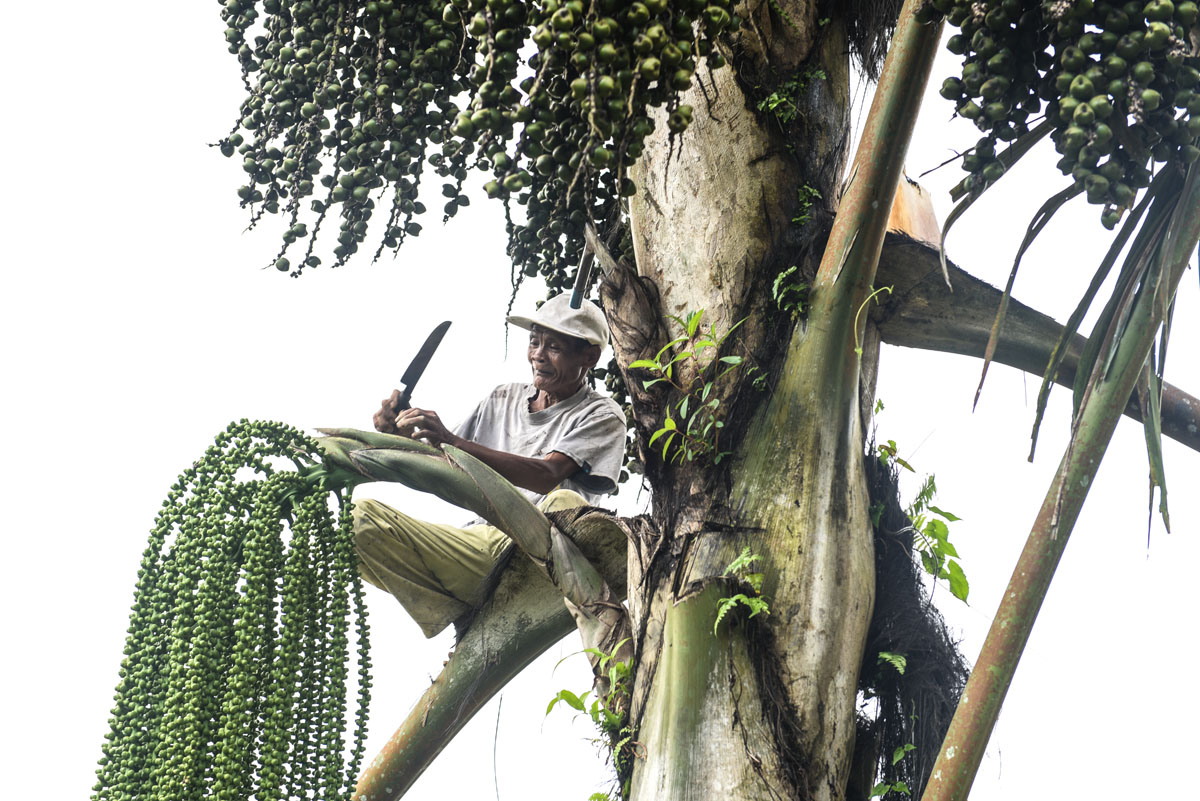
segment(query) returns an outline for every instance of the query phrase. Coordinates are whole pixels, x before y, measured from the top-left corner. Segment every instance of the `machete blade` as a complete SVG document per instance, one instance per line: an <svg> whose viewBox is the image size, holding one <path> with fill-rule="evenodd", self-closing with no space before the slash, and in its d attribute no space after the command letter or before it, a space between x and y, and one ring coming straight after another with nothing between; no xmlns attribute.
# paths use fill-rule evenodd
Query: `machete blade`
<svg viewBox="0 0 1200 801"><path fill-rule="evenodd" d="M451 321L444 321L433 329L409 365L401 378L401 382L404 387L401 397L400 408L407 408L413 389L420 378L451 324Z"/></svg>

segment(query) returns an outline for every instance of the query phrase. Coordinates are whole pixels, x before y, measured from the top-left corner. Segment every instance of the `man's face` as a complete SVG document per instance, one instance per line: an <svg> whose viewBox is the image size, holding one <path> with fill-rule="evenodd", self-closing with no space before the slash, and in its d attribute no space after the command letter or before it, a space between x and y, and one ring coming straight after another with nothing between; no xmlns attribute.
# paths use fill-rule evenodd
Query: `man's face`
<svg viewBox="0 0 1200 801"><path fill-rule="evenodd" d="M581 386L585 372L597 362L599 346L583 345L567 336L535 326L530 333L527 354L532 370L533 383L536 388L558 398L564 398L574 393Z"/></svg>

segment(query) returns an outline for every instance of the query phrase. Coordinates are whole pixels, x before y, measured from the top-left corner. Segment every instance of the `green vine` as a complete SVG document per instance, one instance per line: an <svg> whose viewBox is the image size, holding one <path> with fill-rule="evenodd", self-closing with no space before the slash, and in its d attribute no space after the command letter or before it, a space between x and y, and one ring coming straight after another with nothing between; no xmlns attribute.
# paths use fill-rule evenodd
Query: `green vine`
<svg viewBox="0 0 1200 801"><path fill-rule="evenodd" d="M601 735L594 741L608 748L619 778L623 778L618 797L627 798L634 749L633 730L628 724L627 704L614 703L614 699L628 699L630 692L629 683L632 667L629 661L616 659L616 653L628 640L623 640L616 645L610 654L595 648L584 649L583 653L596 657L595 669L607 679L609 690L606 696L593 695L590 689L578 694L566 689L560 690L551 700L546 710L547 716L561 702L580 713L587 715ZM612 794L599 792L589 797L589 801L609 801Z"/></svg>
<svg viewBox="0 0 1200 801"><path fill-rule="evenodd" d="M804 313L805 304L808 298L809 285L799 279L799 267L794 265L778 274L772 286L772 297L781 311L788 313L795 319Z"/></svg>
<svg viewBox="0 0 1200 801"><path fill-rule="evenodd" d="M969 585L956 548L950 541L949 524L961 520L957 516L933 504L937 491L935 478L932 474L925 477L915 499L904 511L910 522L909 530L913 535L913 547L925 571L936 580L946 581L952 594L966 603L969 591ZM880 460L886 465L893 463L910 472L916 472L910 463L899 456L898 446L894 440L876 446ZM872 523L877 529L880 525L883 508L881 504L871 506ZM882 410L882 403L877 401L876 411Z"/></svg>
<svg viewBox="0 0 1200 801"><path fill-rule="evenodd" d="M720 450L720 434L725 424L722 418L720 396L713 389L733 371L742 366L743 357L730 355L718 357L712 370L700 370L700 356L707 350L719 351L725 341L744 320L734 324L725 334L718 336L713 326L704 334L700 327L703 309L689 314L686 319L671 317L685 332L664 345L653 358L636 360L629 365L629 369L647 369L658 377L643 381L644 388L648 389L660 383L668 383L681 397L668 410L661 427L652 434L648 444L653 447L661 440L662 458L669 463L707 459L716 465L731 452ZM689 362L694 367L692 379L684 384L679 377L680 367ZM671 352L678 346L687 346L677 352Z"/></svg>
<svg viewBox="0 0 1200 801"><path fill-rule="evenodd" d="M891 793L898 793L904 795L910 795L911 791L906 781L895 779L895 767L911 752L917 749L913 743L906 743L893 750L888 768L880 778L881 780L873 786L868 797L872 798L885 796ZM881 650L877 655L878 664L888 664L903 677L907 667L907 660L905 655Z"/></svg>
<svg viewBox="0 0 1200 801"><path fill-rule="evenodd" d="M827 80L826 72L818 68L805 68L779 84L775 89L757 104L757 109L762 112L770 113L782 127L792 122L799 113L798 99L813 80ZM780 10L775 2L771 0L771 4L790 25L792 21Z"/></svg>
<svg viewBox="0 0 1200 801"><path fill-rule="evenodd" d="M820 191L810 185L806 184L797 189L797 195L798 205L796 214L791 219L792 224L802 227L811 222L813 216L812 212L814 203L822 198Z"/></svg>
<svg viewBox="0 0 1200 801"><path fill-rule="evenodd" d="M760 613L770 614L768 602L761 596L764 574L760 572L752 572L750 568L754 562L761 560L760 555L751 553L749 546L746 546L738 557L725 568L723 575L732 577L746 583L752 589L752 594L739 593L720 599L714 623L713 631L715 636L721 621L729 611L739 605L745 606L749 611L748 617L753 617Z"/></svg>

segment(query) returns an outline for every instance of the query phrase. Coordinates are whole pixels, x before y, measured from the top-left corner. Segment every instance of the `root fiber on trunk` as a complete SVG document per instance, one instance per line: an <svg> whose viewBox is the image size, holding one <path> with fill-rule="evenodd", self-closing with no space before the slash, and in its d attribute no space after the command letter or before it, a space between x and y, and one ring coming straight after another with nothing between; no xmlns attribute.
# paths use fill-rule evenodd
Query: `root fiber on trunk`
<svg viewBox="0 0 1200 801"><path fill-rule="evenodd" d="M934 607L914 558L912 528L899 499L896 470L869 453L864 459L871 501L884 507L875 534L876 601L859 679L859 693L876 703L873 719L860 713L854 775L846 799L866 799L881 769L891 782L905 781L915 799L920 797L969 674L968 667L940 613ZM906 663L903 674L877 656L884 651L905 655ZM893 766L893 753L909 744L914 746Z"/></svg>

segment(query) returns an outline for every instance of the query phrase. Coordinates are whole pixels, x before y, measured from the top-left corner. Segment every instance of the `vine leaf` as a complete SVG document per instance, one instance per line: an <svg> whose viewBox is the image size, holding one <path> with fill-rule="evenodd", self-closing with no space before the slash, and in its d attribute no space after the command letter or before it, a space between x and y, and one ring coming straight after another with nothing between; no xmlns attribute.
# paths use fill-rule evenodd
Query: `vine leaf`
<svg viewBox="0 0 1200 801"><path fill-rule="evenodd" d="M886 651L880 651L877 656L877 662L889 664L901 675L905 673L907 665L907 660L905 655L898 653Z"/></svg>

